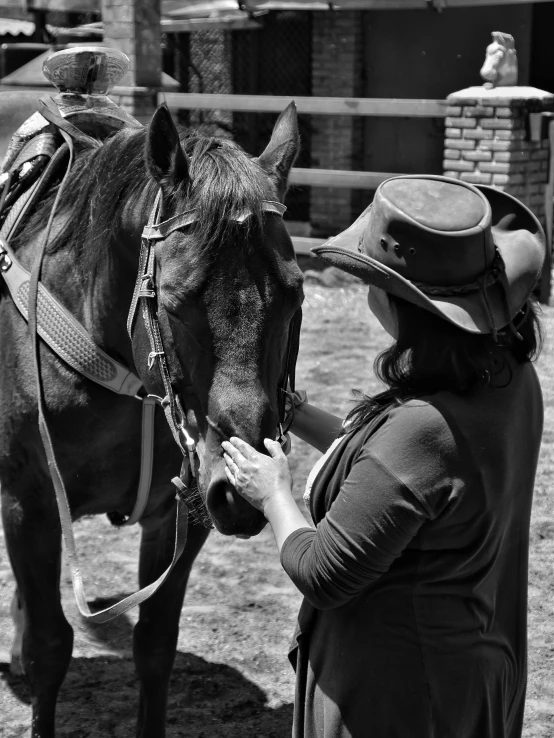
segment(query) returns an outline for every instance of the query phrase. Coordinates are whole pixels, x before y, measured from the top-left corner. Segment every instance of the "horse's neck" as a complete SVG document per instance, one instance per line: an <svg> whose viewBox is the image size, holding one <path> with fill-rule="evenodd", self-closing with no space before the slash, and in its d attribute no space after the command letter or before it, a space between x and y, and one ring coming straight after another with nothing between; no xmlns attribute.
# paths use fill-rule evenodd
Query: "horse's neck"
<svg viewBox="0 0 554 738"><path fill-rule="evenodd" d="M121 223L115 223L107 236L110 242L103 244L102 256L94 261L94 269L84 267L79 262L78 252L95 247L89 235L76 233L74 238L84 238L84 244L79 248L74 244L46 257L43 269L43 280L48 288L87 330L95 342L108 353L122 360L129 368L133 369L132 346L125 327L137 274L140 248L140 235L142 228L140 207L130 208L128 216L123 218ZM30 254L32 263L37 245L32 245ZM89 229L94 230L94 222Z"/></svg>
<svg viewBox="0 0 554 738"><path fill-rule="evenodd" d="M111 241L107 246L105 259L98 262L97 273L88 283L85 297L90 323L86 328L101 341L108 352L112 349L124 357L129 366L133 366L131 342L127 333L127 319L137 276L140 252L140 235L143 225L138 208L132 220L123 219L122 224L116 224L109 237Z"/></svg>

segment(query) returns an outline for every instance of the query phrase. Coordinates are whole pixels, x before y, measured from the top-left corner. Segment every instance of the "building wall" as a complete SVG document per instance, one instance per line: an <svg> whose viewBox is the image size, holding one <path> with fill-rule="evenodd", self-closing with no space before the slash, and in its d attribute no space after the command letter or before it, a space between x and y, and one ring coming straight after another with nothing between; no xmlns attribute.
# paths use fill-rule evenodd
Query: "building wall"
<svg viewBox="0 0 554 738"><path fill-rule="evenodd" d="M554 93L554 52L552 40L552 31L554 27L554 2L545 2L533 5L533 22L530 67L530 84L538 88Z"/></svg>
<svg viewBox="0 0 554 738"><path fill-rule="evenodd" d="M272 12L263 17L263 26L256 30L237 31L232 33L233 89L234 94L281 95L290 98L310 96L312 92L312 25L314 13L303 11ZM233 117L233 131L235 140L254 156L258 156L267 145L278 115L271 113L260 113L236 112ZM286 198L287 211L285 217L290 229L296 228L295 234L302 235L305 231L300 228L310 220L310 193L306 187L291 187ZM311 167L312 116L300 115L298 121L301 140L301 149L296 163L297 167Z"/></svg>
<svg viewBox="0 0 554 738"><path fill-rule="evenodd" d="M529 78L533 6L529 4L456 8L445 8L441 13L425 10L387 11L368 11L365 15L366 42L364 48L364 97L444 99L450 93L482 82L479 72L493 31L502 31L514 35L519 64L519 84L529 84ZM442 173L444 122L438 119L406 119L366 118L364 126L364 166L365 170L406 173Z"/></svg>
<svg viewBox="0 0 554 738"><path fill-rule="evenodd" d="M479 74L493 30L510 33L515 37L520 69L519 84L529 84L533 9L532 4L457 8L446 8L441 12L426 10L405 10L313 13L312 96L358 96L376 98L420 98L443 99L453 91L482 82ZM444 121L440 119L354 118L343 116L312 116L312 164L314 168L347 169L397 173L442 172L444 136ZM364 208L372 197L372 192L313 187L311 195L311 226L314 235L332 235L350 223Z"/></svg>
<svg viewBox="0 0 554 738"><path fill-rule="evenodd" d="M314 12L312 36L312 96L360 97L363 92L363 76L362 71L364 30L362 21L364 13L358 11ZM355 170L361 168L363 121L358 116L312 116L312 168ZM311 226L314 235L328 236L349 225L359 205L359 193L347 189L331 188L311 188Z"/></svg>

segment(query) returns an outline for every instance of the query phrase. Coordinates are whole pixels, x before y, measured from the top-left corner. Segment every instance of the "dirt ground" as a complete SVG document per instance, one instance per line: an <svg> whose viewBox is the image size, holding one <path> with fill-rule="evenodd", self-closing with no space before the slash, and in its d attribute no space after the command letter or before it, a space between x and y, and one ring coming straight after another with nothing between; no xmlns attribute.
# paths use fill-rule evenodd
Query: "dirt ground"
<svg viewBox="0 0 554 738"><path fill-rule="evenodd" d="M293 673L285 656L301 598L281 568L271 534L267 529L256 538L245 542L212 533L195 566L181 618L181 631L168 711L168 738L241 738L245 737L282 738L290 735L294 690ZM68 571L62 573L63 606L75 631L74 659L59 699L57 736L67 738L129 738L133 737L138 691L131 654L131 632L135 619L134 612L106 625L92 626L81 621L74 603ZM376 382L370 381L372 357L386 344L385 336L367 309L364 289L354 285L329 288L311 282L307 287L297 385L307 390L311 401L333 412L347 413L350 388L377 390ZM553 348L548 344L538 365L544 389L547 410L544 439L534 507L530 569L529 680L524 738L554 737L554 513L552 505L554 466L554 417ZM112 528L105 517L83 520L76 525L76 537L89 600L117 597L133 590L136 582L139 530ZM0 738L16 738L30 724L29 694L24 682L11 676L2 656L10 646L13 631L8 609L14 585L0 531ZM295 495L300 501L306 476L319 454L294 440L291 459L295 480ZM554 308L545 308L545 324L553 334Z"/></svg>

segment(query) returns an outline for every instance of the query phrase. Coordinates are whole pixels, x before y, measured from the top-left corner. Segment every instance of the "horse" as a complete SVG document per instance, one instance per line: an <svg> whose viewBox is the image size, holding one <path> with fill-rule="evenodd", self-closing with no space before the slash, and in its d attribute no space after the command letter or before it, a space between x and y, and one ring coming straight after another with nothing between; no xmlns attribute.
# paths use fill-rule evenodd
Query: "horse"
<svg viewBox="0 0 554 738"><path fill-rule="evenodd" d="M479 74L485 81L485 87L490 88L501 86L506 86L517 85L518 72L517 55L513 36L500 32L492 32L492 43L487 47L485 60Z"/></svg>
<svg viewBox="0 0 554 738"><path fill-rule="evenodd" d="M262 514L243 500L226 479L220 441L236 434L262 451L264 437L275 437L278 420L277 388L286 358L289 323L301 304L303 278L282 218L263 202L283 202L289 172L300 147L296 111L293 103L280 114L266 149L253 159L231 140L179 133L166 106L159 107L147 128L124 129L108 137L101 146L79 145L52 223L40 281L84 326L101 349L138 375L149 393L164 396L160 376L152 370L151 349L144 323L138 319L130 341L125 324L136 282L142 231L160 192L164 219L192 211L197 215L157 241L154 250L160 328L175 390L183 401L187 430L196 442L197 488L214 527L223 535L256 536L266 524ZM56 699L72 655L73 633L60 604L61 527L50 473L37 424L37 401L28 328L0 279L0 476L3 524L8 552L16 583L16 632L11 665L17 670L19 659L33 696L30 738L54 738ZM66 485L72 519L105 513L126 517L133 508L141 448L141 408L135 398L114 394L78 374L41 341L39 348L45 410L58 465ZM141 605L133 636L133 654L140 685L137 737L164 738L168 684L175 656L180 614L191 567L209 532L203 526L190 526L185 549L162 588ZM139 583L142 588L157 579L173 557L176 500L172 479L183 458L161 410L155 417L154 464L150 496L141 521ZM23 265L30 269L56 194L51 190L16 234L11 245Z"/></svg>

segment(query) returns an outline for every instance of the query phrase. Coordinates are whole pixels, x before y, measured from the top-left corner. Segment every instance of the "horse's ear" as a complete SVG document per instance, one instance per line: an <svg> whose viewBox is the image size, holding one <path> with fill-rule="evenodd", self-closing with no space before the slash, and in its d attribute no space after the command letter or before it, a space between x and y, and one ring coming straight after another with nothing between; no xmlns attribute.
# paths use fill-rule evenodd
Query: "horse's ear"
<svg viewBox="0 0 554 738"><path fill-rule="evenodd" d="M298 128L296 104L292 101L280 115L274 127L269 144L258 159L259 164L275 181L280 198L283 199L287 188L288 175L297 156L300 148L300 139Z"/></svg>
<svg viewBox="0 0 554 738"><path fill-rule="evenodd" d="M189 164L188 159L181 146L177 129L167 106L163 103L154 114L147 130L145 154L147 169L150 174L160 185L181 183L188 178Z"/></svg>

